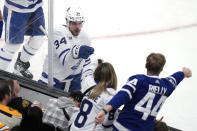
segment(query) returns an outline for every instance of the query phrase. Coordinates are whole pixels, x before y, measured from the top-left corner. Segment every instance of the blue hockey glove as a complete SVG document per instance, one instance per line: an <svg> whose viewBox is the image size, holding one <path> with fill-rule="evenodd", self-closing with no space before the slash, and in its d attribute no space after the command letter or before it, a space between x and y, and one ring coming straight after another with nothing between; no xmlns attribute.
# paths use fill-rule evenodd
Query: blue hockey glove
<svg viewBox="0 0 197 131"><path fill-rule="evenodd" d="M94 48L90 47L91 46L82 45L80 46L74 46L73 49L73 57L76 58L80 58L87 59L90 55L94 53Z"/></svg>

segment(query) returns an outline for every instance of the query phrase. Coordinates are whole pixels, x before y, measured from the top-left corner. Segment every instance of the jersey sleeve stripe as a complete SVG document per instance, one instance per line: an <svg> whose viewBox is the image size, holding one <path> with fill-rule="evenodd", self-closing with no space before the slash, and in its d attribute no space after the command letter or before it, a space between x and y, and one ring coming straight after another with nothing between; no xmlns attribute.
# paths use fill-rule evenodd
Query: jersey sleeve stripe
<svg viewBox="0 0 197 131"><path fill-rule="evenodd" d="M82 66L84 67L91 63L90 58L89 58L85 60L85 64Z"/></svg>
<svg viewBox="0 0 197 131"><path fill-rule="evenodd" d="M90 60L90 58L89 58L85 60L85 62L89 62Z"/></svg>
<svg viewBox="0 0 197 131"><path fill-rule="evenodd" d="M176 79L173 77L171 76L167 77L171 80L169 80L173 85L175 88L177 85Z"/></svg>
<svg viewBox="0 0 197 131"><path fill-rule="evenodd" d="M67 49L63 51L62 51L59 56L60 61L61 59L60 60L61 56L63 56L64 53L64 57L62 61L62 65L64 65L66 57L70 50L71 49Z"/></svg>
<svg viewBox="0 0 197 131"><path fill-rule="evenodd" d="M171 76L169 78L173 79L175 84L177 83L175 78Z"/></svg>
<svg viewBox="0 0 197 131"><path fill-rule="evenodd" d="M62 62L63 66L67 55L69 52L67 52L64 57Z"/></svg>
<svg viewBox="0 0 197 131"><path fill-rule="evenodd" d="M84 67L91 63L90 60L87 64L87 62L82 66Z"/></svg>
<svg viewBox="0 0 197 131"><path fill-rule="evenodd" d="M124 88L120 89L120 91L122 91L126 92L129 96L130 99L132 99L132 97L131 92L127 89L122 89Z"/></svg>
<svg viewBox="0 0 197 131"><path fill-rule="evenodd" d="M136 89L131 83L126 83L126 85L127 85L133 89L133 93L135 93Z"/></svg>
<svg viewBox="0 0 197 131"><path fill-rule="evenodd" d="M70 50L71 49L65 49L67 50L63 50L59 55L58 58L59 58L66 52Z"/></svg>
<svg viewBox="0 0 197 131"><path fill-rule="evenodd" d="M82 73L85 74L93 73L93 70L91 69L87 69L89 70L86 70Z"/></svg>

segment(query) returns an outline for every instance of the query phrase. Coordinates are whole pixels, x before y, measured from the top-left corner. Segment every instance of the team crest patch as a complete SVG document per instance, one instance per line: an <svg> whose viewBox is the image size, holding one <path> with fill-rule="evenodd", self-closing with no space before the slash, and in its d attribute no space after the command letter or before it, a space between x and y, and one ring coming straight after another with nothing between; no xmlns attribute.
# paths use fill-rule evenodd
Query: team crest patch
<svg viewBox="0 0 197 131"><path fill-rule="evenodd" d="M25 108L30 104L29 101L25 100L22 101L22 106Z"/></svg>

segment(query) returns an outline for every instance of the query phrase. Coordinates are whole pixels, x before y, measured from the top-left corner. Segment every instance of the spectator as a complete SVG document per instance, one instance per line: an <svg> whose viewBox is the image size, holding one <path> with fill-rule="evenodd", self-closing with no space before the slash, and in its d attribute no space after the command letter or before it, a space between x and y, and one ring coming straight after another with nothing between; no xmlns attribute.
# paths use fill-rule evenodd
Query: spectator
<svg viewBox="0 0 197 131"><path fill-rule="evenodd" d="M135 75L130 77L127 82L122 88L107 104L98 114L95 119L97 124L101 124L104 119L106 113L113 109L118 109L121 105L125 105L124 106L117 119L113 124L113 130L115 131L122 130L126 131L130 130L147 131L153 131L155 123L154 122L159 110L160 110L167 97L169 97L176 87L185 77L189 78L192 74L189 68L185 68L181 71L177 72L166 78L160 78L158 77L164 66L166 61L164 55L157 53L152 53L146 58L146 63L147 75Z"/></svg>
<svg viewBox="0 0 197 131"><path fill-rule="evenodd" d="M13 127L11 131L42 131L42 126L43 128L42 121L43 113L40 107L36 106L35 106L28 108L28 110L23 117L21 122L19 126L17 126Z"/></svg>
<svg viewBox="0 0 197 131"><path fill-rule="evenodd" d="M80 108L80 110L74 122L71 127L71 131L92 131L94 127L94 119L99 112L105 105L113 96L116 92L117 84L117 79L115 71L113 67L110 63L106 62L103 62L100 60L97 61L92 63L85 67L82 76L82 89L87 91L84 92L85 95L82 101ZM109 115L107 119L111 121L115 120L114 119L114 112L116 111L112 111L107 115ZM95 131L101 130L104 131L104 126L100 125L96 127Z"/></svg>
<svg viewBox="0 0 197 131"><path fill-rule="evenodd" d="M74 113L78 112L79 110L80 103L83 97L83 94L79 91L75 90L77 91L72 91L69 97L60 97L57 99L50 99L48 103L47 102L46 111L44 113L43 119L43 123L50 124L50 125L54 125L55 128L58 128L62 130L67 130L69 128L70 124L71 123L72 123L74 118L70 120Z"/></svg>
<svg viewBox="0 0 197 131"><path fill-rule="evenodd" d="M12 99L8 104L8 106L13 108L17 110L23 115L24 115L28 108L31 106L32 102L28 100L24 99L21 97L19 97L20 87L20 86L17 80L8 80L8 84L9 82L12 90Z"/></svg>
<svg viewBox="0 0 197 131"><path fill-rule="evenodd" d="M21 113L20 113L16 110L9 107L7 105L10 101L12 99L11 90L10 84L6 81L4 80L0 80L0 122L3 123L10 128L12 128L14 126L19 125L22 117Z"/></svg>

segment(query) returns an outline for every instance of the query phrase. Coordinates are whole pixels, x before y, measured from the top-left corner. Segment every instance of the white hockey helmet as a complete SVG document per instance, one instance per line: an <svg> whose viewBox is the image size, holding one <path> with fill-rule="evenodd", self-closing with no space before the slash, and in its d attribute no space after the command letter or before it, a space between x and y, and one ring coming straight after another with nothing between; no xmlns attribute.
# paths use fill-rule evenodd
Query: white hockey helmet
<svg viewBox="0 0 197 131"><path fill-rule="evenodd" d="M67 25L70 21L75 22L84 22L85 21L83 13L80 7L69 7L67 10L66 15L66 19Z"/></svg>

